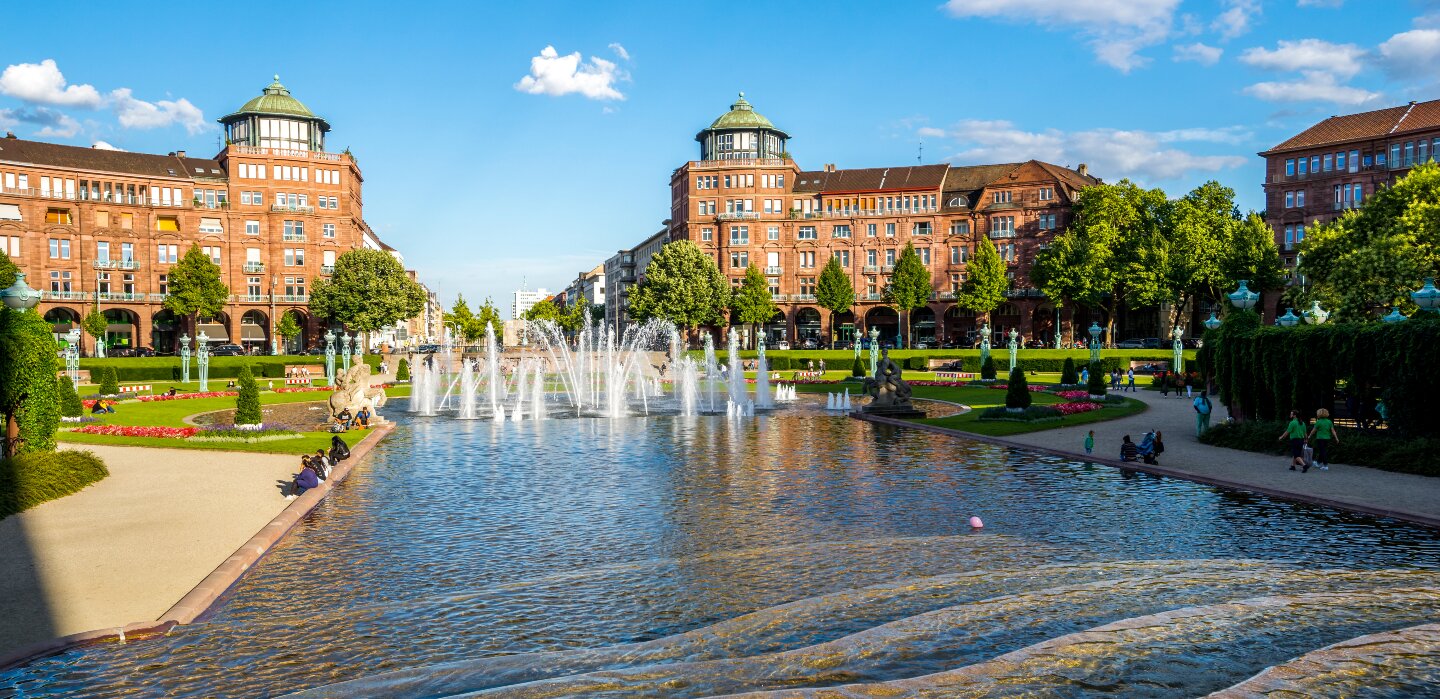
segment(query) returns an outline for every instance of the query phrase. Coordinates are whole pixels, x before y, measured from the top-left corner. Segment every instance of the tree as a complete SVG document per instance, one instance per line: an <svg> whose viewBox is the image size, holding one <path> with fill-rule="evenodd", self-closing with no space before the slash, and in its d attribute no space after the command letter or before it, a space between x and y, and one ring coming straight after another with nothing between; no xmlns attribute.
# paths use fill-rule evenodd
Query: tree
<svg viewBox="0 0 1440 699"><path fill-rule="evenodd" d="M1104 368L1102 363L1098 362L1094 362L1089 365L1088 372L1087 391L1090 396L1106 396L1106 384Z"/></svg>
<svg viewBox="0 0 1440 699"><path fill-rule="evenodd" d="M730 303L732 321L755 327L761 326L775 316L779 309L770 292L768 283L758 266L752 263L747 268L742 284L734 292Z"/></svg>
<svg viewBox="0 0 1440 699"><path fill-rule="evenodd" d="M1223 254L1221 262L1221 284L1211 295L1217 301L1224 300L1224 295L1232 290L1239 279L1249 280L1251 288L1260 290L1280 288L1285 278L1283 267L1275 241L1274 229L1265 222L1262 215L1253 211L1231 229L1228 238L1223 245Z"/></svg>
<svg viewBox="0 0 1440 699"><path fill-rule="evenodd" d="M411 377L409 363L405 358L401 358L397 366L396 379L397 382L408 382Z"/></svg>
<svg viewBox="0 0 1440 699"><path fill-rule="evenodd" d="M288 311L283 313L279 323L277 324L276 331L284 340L287 347L294 337L298 336L302 330L292 311Z"/></svg>
<svg viewBox="0 0 1440 699"><path fill-rule="evenodd" d="M107 366L101 369L99 386L98 390L101 395L114 396L120 393L118 381L118 374L115 366Z"/></svg>
<svg viewBox="0 0 1440 699"><path fill-rule="evenodd" d="M400 263L388 252L368 249L355 249L338 256L331 279L316 280L310 296L309 307L315 315L344 325L352 330L370 333L416 316L423 311L426 301L425 290L407 275Z"/></svg>
<svg viewBox="0 0 1440 699"><path fill-rule="evenodd" d="M666 244L652 256L642 281L630 291L629 315L642 322L653 318L663 318L691 331L702 325L718 325L724 321L724 313L731 301L731 290L713 258L690 241L680 240Z"/></svg>
<svg viewBox="0 0 1440 699"><path fill-rule="evenodd" d="M446 325L453 325L454 332L462 338L467 343L473 343L484 336L484 325L472 312L462 294L458 294L450 312L444 314L443 319Z"/></svg>
<svg viewBox="0 0 1440 699"><path fill-rule="evenodd" d="M959 306L970 309L981 315L988 315L1004 302L1004 293L1009 287L1009 280L1006 274L1006 265L990 241L982 239L976 244L973 256L967 265L967 276L956 295L956 301Z"/></svg>
<svg viewBox="0 0 1440 699"><path fill-rule="evenodd" d="M885 289L886 301L897 307L902 317L902 336L906 339L907 345L913 345L913 339L910 335L910 315L913 310L925 306L929 301L934 291L930 271L921 260L912 243L907 242L895 264L890 282Z"/></svg>
<svg viewBox="0 0 1440 699"><path fill-rule="evenodd" d="M1233 230L1242 223L1234 201L1234 190L1210 180L1170 205L1157 250L1146 251L1147 256L1161 273L1156 277L1157 295L1164 297L1172 308L1166 327L1177 325L1184 309L1197 297L1214 298L1219 289L1227 283L1224 273L1225 246L1233 236Z"/></svg>
<svg viewBox="0 0 1440 699"><path fill-rule="evenodd" d="M81 324L82 329L93 338L97 340L104 338L107 331L109 322L105 315L97 309L93 310L82 319Z"/></svg>
<svg viewBox="0 0 1440 699"><path fill-rule="evenodd" d="M1021 409L1030 407L1032 398L1024 372L1019 366L1011 370L1008 381L1006 399L1006 408Z"/></svg>
<svg viewBox="0 0 1440 699"><path fill-rule="evenodd" d="M60 399L60 414L64 417L82 417L84 412L84 406L69 376L61 374L58 378L58 387Z"/></svg>
<svg viewBox="0 0 1440 699"><path fill-rule="evenodd" d="M1066 357L1062 369L1062 373L1060 381L1061 385L1074 385L1078 383L1078 374L1074 359L1070 357Z"/></svg>
<svg viewBox="0 0 1440 699"><path fill-rule="evenodd" d="M857 356L853 359L852 368L852 376L857 377L864 377L867 372L867 365L861 357Z"/></svg>
<svg viewBox="0 0 1440 699"><path fill-rule="evenodd" d="M19 270L12 260L2 251L0 251L0 289L7 288L14 284Z"/></svg>
<svg viewBox="0 0 1440 699"><path fill-rule="evenodd" d="M852 307L856 299L853 283L837 257L832 256L822 270L816 285L816 303L829 311L830 338L834 341L834 314L846 312Z"/></svg>
<svg viewBox="0 0 1440 699"><path fill-rule="evenodd" d="M522 319L532 321L548 321L558 323L564 312L549 299L545 299L535 304L529 309L522 314Z"/></svg>
<svg viewBox="0 0 1440 699"><path fill-rule="evenodd" d="M59 424L59 389L56 380L58 365L55 342L50 325L35 311L17 311L0 308L0 413L4 413L6 425L3 452L4 457L35 451L48 451L54 448L53 436Z"/></svg>
<svg viewBox="0 0 1440 699"><path fill-rule="evenodd" d="M981 365L981 379L987 381L993 381L996 376L996 371L992 357L987 355L984 359Z"/></svg>
<svg viewBox="0 0 1440 699"><path fill-rule="evenodd" d="M498 310L491 299L487 297L484 304L480 307L475 317L475 321L480 329L480 333L483 337L487 325L492 328L497 342L504 342L504 326Z"/></svg>
<svg viewBox="0 0 1440 699"><path fill-rule="evenodd" d="M221 270L197 244L192 246L180 260L169 269L167 280L168 295L162 304L164 308L179 316L186 318L193 330L197 318L214 316L222 311L228 299L230 289L221 281Z"/></svg>
<svg viewBox="0 0 1440 699"><path fill-rule="evenodd" d="M1303 301L1318 300L1333 311L1335 321L1363 321L1382 313L1390 304L1410 305L1407 293L1417 288L1424 277L1433 277L1440 268L1440 165L1429 163L1418 166L1391 187L1379 189L1359 210L1350 212L1340 219L1311 230L1300 246L1299 272L1306 276L1312 288Z"/></svg>
<svg viewBox="0 0 1440 699"><path fill-rule="evenodd" d="M260 403L258 385L248 365L243 365L237 374L238 390L234 420L234 425L254 425L261 424L263 419Z"/></svg>

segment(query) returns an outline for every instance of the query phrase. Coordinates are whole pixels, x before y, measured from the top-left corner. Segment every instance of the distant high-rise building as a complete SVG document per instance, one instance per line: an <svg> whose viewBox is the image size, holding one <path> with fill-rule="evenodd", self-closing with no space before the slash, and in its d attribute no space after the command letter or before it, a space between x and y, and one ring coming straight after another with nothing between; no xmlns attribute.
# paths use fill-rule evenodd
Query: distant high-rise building
<svg viewBox="0 0 1440 699"><path fill-rule="evenodd" d="M525 289L514 291L511 312L511 319L519 319L536 304L549 298L551 295L546 289L542 288L533 291Z"/></svg>

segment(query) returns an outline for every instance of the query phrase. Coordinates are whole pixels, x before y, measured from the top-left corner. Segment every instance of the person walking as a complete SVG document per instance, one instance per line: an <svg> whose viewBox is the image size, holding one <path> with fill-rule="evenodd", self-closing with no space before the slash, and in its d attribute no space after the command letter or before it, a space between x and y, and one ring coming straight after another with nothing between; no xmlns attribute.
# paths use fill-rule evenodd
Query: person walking
<svg viewBox="0 0 1440 699"><path fill-rule="evenodd" d="M1212 410L1212 406L1205 392L1203 392L1193 400L1192 406L1196 413L1196 430L1197 438L1203 435L1208 429Z"/></svg>
<svg viewBox="0 0 1440 699"><path fill-rule="evenodd" d="M1307 439L1311 439L1314 449L1314 462L1318 469L1328 471L1329 447L1332 440L1338 445L1339 439L1328 410L1322 408L1316 412L1316 419L1313 426L1307 435Z"/></svg>
<svg viewBox="0 0 1440 699"><path fill-rule="evenodd" d="M1087 455L1092 454L1094 446L1094 431L1090 430L1085 438L1083 442L1084 450Z"/></svg>
<svg viewBox="0 0 1440 699"><path fill-rule="evenodd" d="M1170 376L1164 372L1159 373L1159 380L1162 396L1168 398L1169 396L1171 381Z"/></svg>
<svg viewBox="0 0 1440 699"><path fill-rule="evenodd" d="M1290 414L1290 420L1285 430L1279 437L1277 441L1284 441L1288 439L1291 456L1290 470L1296 470L1297 465L1302 466L1301 473L1308 472L1309 466L1304 460L1303 454L1305 443L1306 432L1304 424L1299 420L1298 411L1292 410Z"/></svg>
<svg viewBox="0 0 1440 699"><path fill-rule="evenodd" d="M1128 370L1127 374L1128 382L1128 389L1131 393L1136 391L1135 376L1133 367Z"/></svg>

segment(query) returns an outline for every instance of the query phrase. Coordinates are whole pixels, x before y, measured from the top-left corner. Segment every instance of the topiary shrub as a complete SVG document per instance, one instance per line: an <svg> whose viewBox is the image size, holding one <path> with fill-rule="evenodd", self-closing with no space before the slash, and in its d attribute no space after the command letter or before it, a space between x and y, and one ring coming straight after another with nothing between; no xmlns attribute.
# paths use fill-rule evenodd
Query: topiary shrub
<svg viewBox="0 0 1440 699"><path fill-rule="evenodd" d="M1064 362L1061 374L1060 383L1063 385L1074 385L1079 383L1078 372L1073 358L1067 357Z"/></svg>
<svg viewBox="0 0 1440 699"><path fill-rule="evenodd" d="M61 375L58 379L58 387L60 398L60 414L64 417L82 417L84 413L84 406L73 384L68 376Z"/></svg>
<svg viewBox="0 0 1440 699"><path fill-rule="evenodd" d="M905 360L905 369L915 371L929 371L929 363L927 358L923 356L917 356L915 357L910 357Z"/></svg>
<svg viewBox="0 0 1440 699"><path fill-rule="evenodd" d="M396 382L407 382L411 379L409 363L405 358L401 358L398 364L396 374Z"/></svg>
<svg viewBox="0 0 1440 699"><path fill-rule="evenodd" d="M1087 388L1089 394L1095 396L1106 396L1106 377L1104 369L1100 363L1092 363L1089 367L1089 372Z"/></svg>
<svg viewBox="0 0 1440 699"><path fill-rule="evenodd" d="M1015 411L1023 410L1031 405L1032 399L1024 373L1021 368L1017 367L1010 372L1006 397L1006 408Z"/></svg>
<svg viewBox="0 0 1440 699"><path fill-rule="evenodd" d="M981 365L981 379L987 381L993 381L996 377L996 371L992 357L988 356L987 355Z"/></svg>
<svg viewBox="0 0 1440 699"><path fill-rule="evenodd" d="M119 395L118 376L115 367L105 367L101 372L101 381L99 385L99 393L103 395Z"/></svg>
<svg viewBox="0 0 1440 699"><path fill-rule="evenodd" d="M248 366L240 369L238 380L238 391L234 421L235 425L253 425L262 423L262 413L260 405L258 385Z"/></svg>
<svg viewBox="0 0 1440 699"><path fill-rule="evenodd" d="M40 451L21 454L9 459L0 460L0 518L29 509L47 501L71 494L107 476L108 472L103 462L90 451Z"/></svg>
<svg viewBox="0 0 1440 699"><path fill-rule="evenodd" d="M852 366L852 376L857 377L864 377L867 373L867 367L865 361L858 356L854 358Z"/></svg>
<svg viewBox="0 0 1440 699"><path fill-rule="evenodd" d="M8 453L54 450L54 434L60 422L58 390L56 380L59 364L52 328L38 313L0 309L0 414L0 430L4 430L8 419L13 418L18 429L18 441L6 444Z"/></svg>

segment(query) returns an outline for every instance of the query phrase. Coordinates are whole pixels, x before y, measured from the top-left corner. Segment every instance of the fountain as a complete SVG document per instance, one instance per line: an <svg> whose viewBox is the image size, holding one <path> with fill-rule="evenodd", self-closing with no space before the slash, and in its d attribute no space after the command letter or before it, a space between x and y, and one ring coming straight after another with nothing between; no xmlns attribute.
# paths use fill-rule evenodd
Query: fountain
<svg viewBox="0 0 1440 699"><path fill-rule="evenodd" d="M740 342L739 334L733 331L729 334L727 350L727 357L729 368L729 399L738 405L745 403L747 390L743 370L743 365L740 355Z"/></svg>
<svg viewBox="0 0 1440 699"><path fill-rule="evenodd" d="M757 340L757 352L755 396L754 402L760 408L772 408L773 404L769 382L768 364L765 352L765 339L762 333Z"/></svg>
<svg viewBox="0 0 1440 699"><path fill-rule="evenodd" d="M715 409L715 386L718 369L714 348L713 336L707 331L704 338L704 373L706 385L707 406L712 413Z"/></svg>

